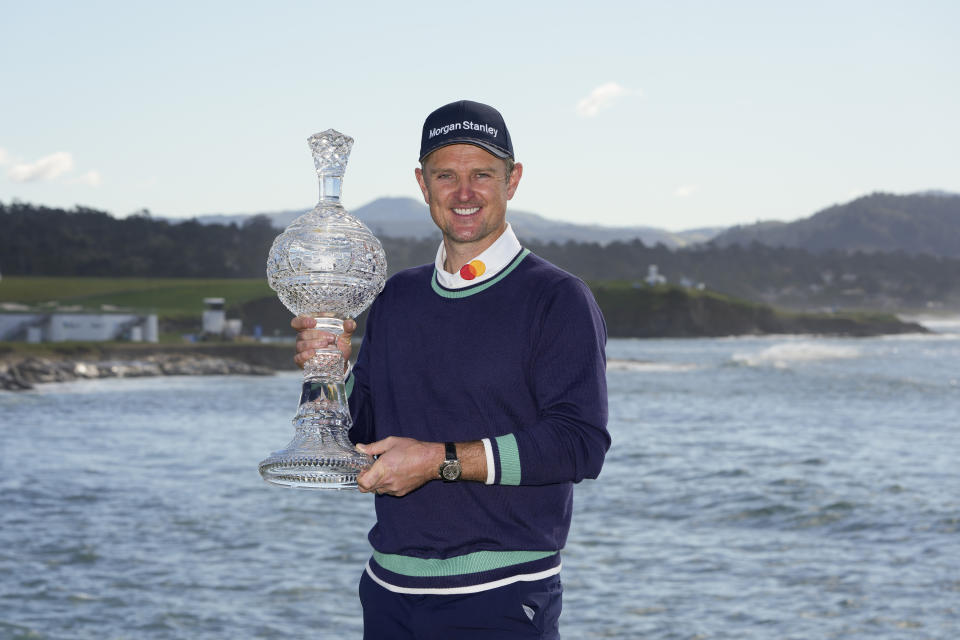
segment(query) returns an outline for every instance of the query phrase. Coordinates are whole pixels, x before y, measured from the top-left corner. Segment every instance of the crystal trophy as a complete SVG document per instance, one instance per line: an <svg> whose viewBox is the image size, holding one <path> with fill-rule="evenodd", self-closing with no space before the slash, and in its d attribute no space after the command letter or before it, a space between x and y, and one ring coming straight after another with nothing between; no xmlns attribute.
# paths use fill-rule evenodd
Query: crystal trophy
<svg viewBox="0 0 960 640"><path fill-rule="evenodd" d="M380 242L364 224L345 210L339 200L342 179L354 139L331 129L308 138L319 180L320 200L313 210L295 219L272 243L266 267L268 282L283 304L295 315L308 315L317 319L316 327L339 336L343 331L343 320L355 317L368 307L383 288L386 276L386 259ZM317 352L304 366L304 378L299 408L293 420L295 436L285 449L274 452L259 464L259 472L267 482L286 487L329 489L356 488L358 475L373 462L368 455L358 452L348 439L348 432L352 424L345 387L346 364L340 350L334 344Z"/></svg>

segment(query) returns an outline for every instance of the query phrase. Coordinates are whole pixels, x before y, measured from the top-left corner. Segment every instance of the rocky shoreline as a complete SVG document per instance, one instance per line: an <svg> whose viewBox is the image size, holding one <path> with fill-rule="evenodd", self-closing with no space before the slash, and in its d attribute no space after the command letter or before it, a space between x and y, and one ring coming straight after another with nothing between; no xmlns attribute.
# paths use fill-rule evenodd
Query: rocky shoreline
<svg viewBox="0 0 960 640"><path fill-rule="evenodd" d="M0 390L19 391L31 389L36 384L90 379L180 375L271 375L277 370L294 369L292 344L235 342L175 344L115 343L50 345L33 351L0 344ZM607 291L601 288L594 293L602 306L621 307L619 314L611 308L605 311L609 337L658 338L682 338L739 335L802 334L860 337L907 333L929 333L928 329L916 322L905 322L893 315L861 314L856 315L780 313L765 305L739 303L714 297L694 296L676 290L648 299L650 292L633 290Z"/></svg>
<svg viewBox="0 0 960 640"><path fill-rule="evenodd" d="M22 391L31 389L38 384L91 379L186 375L272 375L276 369L264 365L252 364L231 358L205 354L164 353L153 353L137 359L113 359L91 360L32 356L0 362L0 390Z"/></svg>

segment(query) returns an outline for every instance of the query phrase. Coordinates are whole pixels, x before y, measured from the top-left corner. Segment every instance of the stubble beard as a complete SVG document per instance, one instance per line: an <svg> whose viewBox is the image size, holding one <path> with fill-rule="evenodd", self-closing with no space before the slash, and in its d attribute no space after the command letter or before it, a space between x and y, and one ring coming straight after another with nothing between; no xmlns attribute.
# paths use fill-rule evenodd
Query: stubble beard
<svg viewBox="0 0 960 640"><path fill-rule="evenodd" d="M457 228L456 218L449 220L445 220L442 227L442 231L444 238L448 243L463 244L468 244L479 243L486 239L492 235L498 236L506 228L505 219L499 227L494 225L492 220L486 219L482 220L479 226L473 227L466 231Z"/></svg>

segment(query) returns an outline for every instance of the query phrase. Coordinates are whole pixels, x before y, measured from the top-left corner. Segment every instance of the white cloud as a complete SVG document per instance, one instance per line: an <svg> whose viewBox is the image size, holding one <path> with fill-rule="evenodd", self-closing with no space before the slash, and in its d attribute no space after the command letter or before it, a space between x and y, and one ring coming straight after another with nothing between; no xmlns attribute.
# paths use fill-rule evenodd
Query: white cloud
<svg viewBox="0 0 960 640"><path fill-rule="evenodd" d="M631 91L614 82L609 82L595 88L585 97L578 102L576 106L576 111L579 116L587 118L595 117L601 111L609 107L619 98L625 95L638 92Z"/></svg>
<svg viewBox="0 0 960 640"><path fill-rule="evenodd" d="M10 160L9 156L5 149L1 148L0 149L0 165L2 165L7 164Z"/></svg>
<svg viewBox="0 0 960 640"><path fill-rule="evenodd" d="M57 152L41 158L33 163L14 164L8 171L8 176L15 182L29 182L39 180L52 180L72 170L74 166L72 155L67 152Z"/></svg>
<svg viewBox="0 0 960 640"><path fill-rule="evenodd" d="M690 196L697 192L699 189L698 185L681 185L674 190L674 195L679 198L685 198Z"/></svg>
<svg viewBox="0 0 960 640"><path fill-rule="evenodd" d="M86 185L94 187L99 187L102 182L102 178L98 170L91 170L76 178L70 181L73 183Z"/></svg>

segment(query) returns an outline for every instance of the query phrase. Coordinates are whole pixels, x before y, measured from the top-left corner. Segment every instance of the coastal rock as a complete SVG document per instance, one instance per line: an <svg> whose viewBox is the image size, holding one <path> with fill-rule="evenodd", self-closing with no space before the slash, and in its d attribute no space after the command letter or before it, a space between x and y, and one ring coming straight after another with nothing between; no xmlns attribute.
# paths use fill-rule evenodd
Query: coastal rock
<svg viewBox="0 0 960 640"><path fill-rule="evenodd" d="M4 364L0 364L0 390L4 390L17 391L32 389L32 384L24 380L18 369Z"/></svg>
<svg viewBox="0 0 960 640"><path fill-rule="evenodd" d="M271 375L273 371L266 368L227 358L215 357L195 357L179 355L172 355L168 356L151 356L150 358L161 370L163 375Z"/></svg>
<svg viewBox="0 0 960 640"><path fill-rule="evenodd" d="M272 369L227 358L202 355L174 354L152 354L141 359L131 360L103 360L95 361L28 357L14 362L0 363L0 390L19 391L31 389L36 384L72 381L82 379L120 378L175 375L273 375Z"/></svg>

